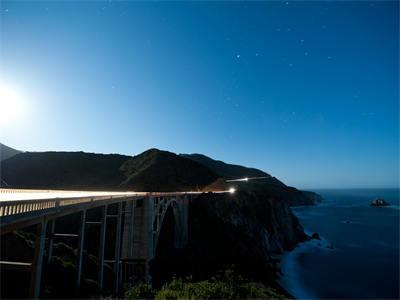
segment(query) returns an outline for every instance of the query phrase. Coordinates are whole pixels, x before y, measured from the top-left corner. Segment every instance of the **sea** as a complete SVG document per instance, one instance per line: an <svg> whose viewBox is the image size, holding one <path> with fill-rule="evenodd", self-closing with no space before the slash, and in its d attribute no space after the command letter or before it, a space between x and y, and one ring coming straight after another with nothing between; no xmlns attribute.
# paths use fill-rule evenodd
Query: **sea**
<svg viewBox="0 0 400 300"><path fill-rule="evenodd" d="M322 240L313 240L302 243L292 251L284 253L281 262L281 273L280 284L297 299L314 299L318 298L339 299L369 298L380 299L400 299L399 286L399 212L399 189L344 189L342 190L314 190L324 197L324 202L315 206L305 206L293 207L292 210L299 219L307 234L317 232ZM392 205L385 207L371 207L369 203L377 197L382 198Z"/></svg>

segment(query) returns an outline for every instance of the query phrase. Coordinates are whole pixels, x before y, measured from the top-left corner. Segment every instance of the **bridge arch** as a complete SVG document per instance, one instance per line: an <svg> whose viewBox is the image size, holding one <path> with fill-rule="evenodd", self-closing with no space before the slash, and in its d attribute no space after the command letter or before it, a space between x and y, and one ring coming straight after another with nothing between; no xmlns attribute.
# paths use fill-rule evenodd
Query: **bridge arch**
<svg viewBox="0 0 400 300"><path fill-rule="evenodd" d="M182 241L186 226L184 222L185 218L185 212L180 201L175 198L165 198L160 201L156 207L155 214L153 219L154 241L154 255L158 254L160 246L166 246L166 242L167 243L175 248L183 248Z"/></svg>

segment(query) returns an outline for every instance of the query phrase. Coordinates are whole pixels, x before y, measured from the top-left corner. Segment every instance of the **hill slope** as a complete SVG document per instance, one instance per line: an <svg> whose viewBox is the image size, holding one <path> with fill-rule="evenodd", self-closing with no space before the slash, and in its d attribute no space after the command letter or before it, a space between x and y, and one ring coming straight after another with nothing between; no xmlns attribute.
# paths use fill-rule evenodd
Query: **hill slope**
<svg viewBox="0 0 400 300"><path fill-rule="evenodd" d="M11 187L23 188L84 189L92 190L117 189L133 189L137 191L172 191L195 190L203 187L215 181L218 177L215 173L198 163L170 152L152 149L133 157L114 154L100 154L80 152L29 152L21 153L1 162L2 178Z"/></svg>
<svg viewBox="0 0 400 300"><path fill-rule="evenodd" d="M177 155L171 152L154 149L150 149L134 157L114 154L101 154L78 152L29 152L19 153L1 162L1 179L11 187L45 189L49 188L60 189L114 190L112 189L146 191L184 191L201 189L202 190L225 190L233 185L241 189L248 189L253 185L263 189L266 195L279 199L291 205L301 205L314 204L318 198L312 193L304 193L292 187L287 186L279 180L260 170L226 163L214 160L206 156L198 154L186 155ZM268 177L265 179L249 182L235 183L226 183L225 179L240 178L244 177Z"/></svg>
<svg viewBox="0 0 400 300"><path fill-rule="evenodd" d="M121 170L125 173L126 179L121 186L132 188L138 191L174 191L195 190L211 183L217 179L219 176L206 167L194 161L167 151L163 151L156 149L150 149L128 160L121 166Z"/></svg>
<svg viewBox="0 0 400 300"><path fill-rule="evenodd" d="M112 154L108 155L79 152L26 152L21 153L1 162L2 177L11 187L26 188L85 189L107 189L117 187L124 179L124 175L119 169L123 162L130 158L127 156Z"/></svg>
<svg viewBox="0 0 400 300"><path fill-rule="evenodd" d="M180 155L191 159L207 167L225 179L235 179L247 177L268 177L266 178L255 181L231 183L226 183L225 180L220 180L209 186L209 190L220 189L227 189L233 185L241 189L247 189L254 187L260 188L264 190L266 195L270 196L285 202L292 206L297 205L311 205L321 201L321 197L313 192L304 192L296 189L296 188L288 186L276 178L258 169L245 167L238 165L228 164L222 161L214 160L211 158L201 154L182 154Z"/></svg>
<svg viewBox="0 0 400 300"><path fill-rule="evenodd" d="M5 145L1 143L0 144L0 161L6 160L7 159L19 153L21 153L21 151L14 149Z"/></svg>
<svg viewBox="0 0 400 300"><path fill-rule="evenodd" d="M201 164L207 167L214 172L220 176L226 179L231 179L247 177L270 177L270 175L260 170L253 168L248 168L240 165L228 164L222 161L218 160L211 159L211 158L201 154L181 154L181 156L188 158Z"/></svg>

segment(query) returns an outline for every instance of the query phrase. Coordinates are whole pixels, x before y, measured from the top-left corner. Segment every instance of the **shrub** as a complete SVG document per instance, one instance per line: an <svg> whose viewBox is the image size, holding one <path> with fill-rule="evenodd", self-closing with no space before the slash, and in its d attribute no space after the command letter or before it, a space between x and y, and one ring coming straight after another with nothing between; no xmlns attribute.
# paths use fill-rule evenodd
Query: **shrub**
<svg viewBox="0 0 400 300"><path fill-rule="evenodd" d="M158 291L157 291L146 285L141 284L136 286L127 292L125 296L129 299L149 299L162 300L166 299L170 300L203 299L285 299L286 297L280 294L270 287L266 287L259 283L250 282L239 275L235 275L233 271L229 270L219 274L211 279L193 283L189 277L185 281L180 278L174 278L171 282L167 283Z"/></svg>

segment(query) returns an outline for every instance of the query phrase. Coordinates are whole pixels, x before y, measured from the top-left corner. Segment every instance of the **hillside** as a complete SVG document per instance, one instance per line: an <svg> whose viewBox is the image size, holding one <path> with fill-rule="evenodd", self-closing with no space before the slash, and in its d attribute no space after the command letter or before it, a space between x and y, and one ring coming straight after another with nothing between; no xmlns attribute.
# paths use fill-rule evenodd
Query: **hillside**
<svg viewBox="0 0 400 300"><path fill-rule="evenodd" d="M0 161L6 160L7 159L19 153L21 153L21 151L14 149L5 145L1 143L0 144Z"/></svg>
<svg viewBox="0 0 400 300"><path fill-rule="evenodd" d="M216 180L218 176L207 168L193 161L170 152L151 149L133 157L114 154L100 154L80 152L29 152L21 153L1 162L2 178L10 187L25 188L82 189L89 190L112 189L144 191L170 191L193 190L204 187Z"/></svg>
<svg viewBox="0 0 400 300"><path fill-rule="evenodd" d="M163 151L156 149L150 149L126 161L121 167L126 177L120 186L130 188L139 191L176 191L195 190L211 183L217 179L218 175L206 167L194 161L167 151Z"/></svg>
<svg viewBox="0 0 400 300"><path fill-rule="evenodd" d="M1 162L2 177L11 187L28 188L81 189L105 189L116 188L124 180L124 176L119 167L130 157L121 155L113 154L108 155L79 152L24 152L16 155L8 159Z"/></svg>
<svg viewBox="0 0 400 300"><path fill-rule="evenodd" d="M180 155L193 160L207 167L224 179L235 179L247 177L267 177L267 178L254 181L244 182L226 183L225 180L219 180L208 186L209 190L222 189L229 189L229 187L234 186L238 188L247 189L251 187L255 187L263 189L265 194L285 202L292 206L299 205L312 205L317 202L321 202L322 197L312 192L304 192L296 189L296 188L288 186L276 178L258 169L245 167L240 165L228 164L222 161L216 160L201 154L182 154Z"/></svg>
<svg viewBox="0 0 400 300"><path fill-rule="evenodd" d="M313 204L319 199L318 195L311 193L304 193L292 187L287 186L276 178L260 170L237 165L224 163L200 154L184 154L178 155L171 152L151 149L133 157L115 154L102 154L79 152L29 152L19 153L1 162L1 179L11 187L24 188L106 190L169 191L205 190L226 190L233 186L243 189L249 189L252 185L256 185L263 189L266 196L271 196L292 205L304 205ZM226 179L244 178L242 177L268 177L257 181L227 183Z"/></svg>
<svg viewBox="0 0 400 300"><path fill-rule="evenodd" d="M231 179L247 177L270 177L270 175L260 170L253 168L249 168L239 165L229 164L219 160L215 160L211 158L201 154L181 154L182 157L188 158L201 164L207 167L214 172L220 176L226 179Z"/></svg>

